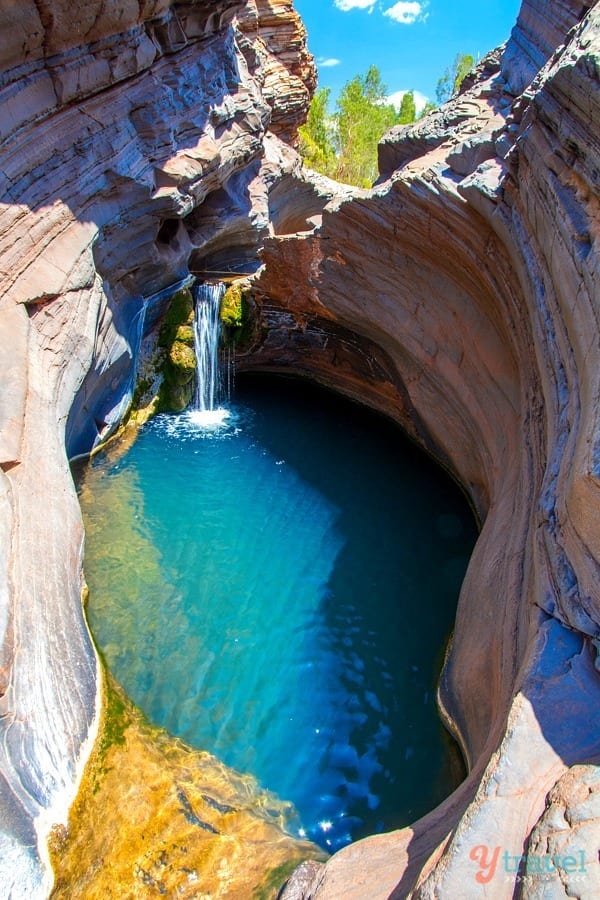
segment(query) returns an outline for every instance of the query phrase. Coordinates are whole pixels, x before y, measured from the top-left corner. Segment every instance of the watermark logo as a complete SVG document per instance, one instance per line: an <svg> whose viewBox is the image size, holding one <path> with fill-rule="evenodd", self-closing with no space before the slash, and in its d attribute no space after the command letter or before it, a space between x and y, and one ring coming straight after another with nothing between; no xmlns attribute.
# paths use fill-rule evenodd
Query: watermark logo
<svg viewBox="0 0 600 900"><path fill-rule="evenodd" d="M475 876L475 880L481 884L485 884L491 881L495 874L501 849L500 845L492 849L484 845L478 845L471 850L469 855L470 859L478 863L479 869Z"/></svg>
<svg viewBox="0 0 600 900"><path fill-rule="evenodd" d="M565 855L559 854L541 854L513 855L498 846L492 848L485 845L479 845L471 849L468 857L477 864L478 870L475 874L475 880L480 884L487 884L493 879L497 871L502 872L507 876L515 876L515 880L521 880L528 876L549 876L559 871L576 876L581 881L581 873L586 873L586 864L584 851L579 851L574 854Z"/></svg>

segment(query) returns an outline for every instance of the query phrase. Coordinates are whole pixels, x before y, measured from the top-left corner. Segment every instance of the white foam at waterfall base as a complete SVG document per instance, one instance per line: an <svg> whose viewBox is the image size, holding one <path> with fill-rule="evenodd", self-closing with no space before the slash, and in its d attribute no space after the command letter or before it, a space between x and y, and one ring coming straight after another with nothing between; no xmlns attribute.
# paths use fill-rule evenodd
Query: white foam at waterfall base
<svg viewBox="0 0 600 900"><path fill-rule="evenodd" d="M188 418L190 423L202 428L213 429L217 429L225 425L230 416L230 411L226 408L221 407L214 409L193 409L189 411Z"/></svg>
<svg viewBox="0 0 600 900"><path fill-rule="evenodd" d="M226 408L222 407L209 411L189 409L184 412L175 414L164 413L156 417L154 427L163 432L172 439L179 442L195 442L199 440L228 440L234 437L250 424L252 417L247 411L236 405L232 405Z"/></svg>

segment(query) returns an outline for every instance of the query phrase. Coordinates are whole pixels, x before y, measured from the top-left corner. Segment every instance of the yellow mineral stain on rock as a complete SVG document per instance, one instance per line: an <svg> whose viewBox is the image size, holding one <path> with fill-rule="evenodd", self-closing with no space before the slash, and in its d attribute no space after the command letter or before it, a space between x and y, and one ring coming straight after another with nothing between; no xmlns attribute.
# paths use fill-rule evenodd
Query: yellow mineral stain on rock
<svg viewBox="0 0 600 900"><path fill-rule="evenodd" d="M304 858L323 859L325 854L315 845L294 838L284 830L293 811L292 805L259 788L254 779L226 767L208 752L196 751L148 722L109 675L105 679L102 720L98 740L89 761L66 827L55 827L49 848L56 878L52 898L96 900L138 898L232 898L266 900L275 897L288 876Z"/></svg>

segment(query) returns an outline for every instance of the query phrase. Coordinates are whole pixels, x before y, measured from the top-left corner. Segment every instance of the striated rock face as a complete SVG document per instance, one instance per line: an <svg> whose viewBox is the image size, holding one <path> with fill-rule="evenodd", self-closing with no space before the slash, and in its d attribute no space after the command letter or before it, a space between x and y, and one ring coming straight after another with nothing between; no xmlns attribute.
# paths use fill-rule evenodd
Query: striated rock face
<svg viewBox="0 0 600 900"><path fill-rule="evenodd" d="M268 130L272 119L279 134L292 137L315 80L304 42L304 31L290 4L248 10L243 34L234 21L243 4L237 0L66 3L61 0L1 0L0 5L0 339L3 383L0 411L0 884L8 897L44 897L52 878L45 860L45 839L51 825L64 820L98 724L98 665L81 608L83 528L66 456L88 451L119 423L131 399L136 358L144 331L153 324L163 299L189 280L190 256L200 266L222 237L230 259L242 245L244 259L255 260L258 238L268 230L267 192L281 172L300 166L296 154Z"/></svg>
<svg viewBox="0 0 600 900"><path fill-rule="evenodd" d="M378 147L378 162L381 181L411 160L416 159L448 142L455 147L461 139L464 144L468 144L477 152L468 160L472 171L483 161L495 156L492 134L493 128L501 128L512 104L512 98L490 88L486 90L479 90L476 95L470 94L434 110L424 120L408 125L392 127L383 137ZM502 51L493 51L477 66L476 73L478 82L486 82L501 70ZM471 81L471 76L467 76L464 82ZM459 149L452 151L456 155Z"/></svg>
<svg viewBox="0 0 600 900"><path fill-rule="evenodd" d="M600 8L585 12L582 5L544 4L533 22L530 4L524 3L516 32L499 65L483 67L478 83L428 119L385 136L380 153L384 177L375 190L332 200L319 213L322 222L312 233L274 237L265 242L263 271L253 280L261 338L240 365L270 369L291 368L383 410L448 467L469 493L483 526L462 590L453 641L440 684L440 706L468 761L470 777L443 805L407 830L371 838L336 853L302 893L305 898L471 897L550 896L535 868L559 859L551 896L596 895L598 827L594 802L583 799L597 775L600 741L595 712L600 696L597 651L600 644L600 535L598 286L600 270L598 221ZM515 96L514 44L528 20L537 51L535 80ZM575 875L559 868L573 851L582 852L584 869ZM550 43L561 28L560 47L550 58ZM566 811L561 832L557 804Z"/></svg>
<svg viewBox="0 0 600 900"><path fill-rule="evenodd" d="M552 897L597 894L597 794L600 607L598 232L600 9L597 4L525 0L506 51L487 58L465 93L420 124L388 134L380 150L382 181L371 191L351 190L303 171L291 145L315 81L301 25L286 2L73 3L0 1L0 121L3 137L0 171L0 345L4 386L0 398L0 882L12 898L43 897L51 887L45 840L52 825L64 821L98 725L99 671L81 608L81 519L66 456L88 451L116 427L130 401L140 343L168 297L196 272L256 271L261 244L263 268L252 277L254 342L239 359L239 366L304 374L387 413L448 468L465 487L483 526L466 578L439 692L442 714L463 748L470 776L444 804L408 829L367 839L339 852L323 868L305 867L288 887L291 897L353 898L542 896L544 885L531 870L542 857L583 853L583 882L567 871L552 880ZM84 827L71 846L76 857L89 834Z"/></svg>
<svg viewBox="0 0 600 900"><path fill-rule="evenodd" d="M273 111L269 129L288 143L296 147L298 140L297 128L304 123L308 107L316 86L316 73L312 59L306 48L306 32L302 22L294 13L291 0L250 0L238 17L238 27L245 39L239 43L245 56L251 73L260 86L263 94ZM285 93L285 105L277 101Z"/></svg>
<svg viewBox="0 0 600 900"><path fill-rule="evenodd" d="M592 0L554 0L550 3L539 0L523 0L519 13L518 18L502 60L502 71L510 90L515 94L519 93L527 87L555 50L563 46L571 29L581 21L595 4Z"/></svg>

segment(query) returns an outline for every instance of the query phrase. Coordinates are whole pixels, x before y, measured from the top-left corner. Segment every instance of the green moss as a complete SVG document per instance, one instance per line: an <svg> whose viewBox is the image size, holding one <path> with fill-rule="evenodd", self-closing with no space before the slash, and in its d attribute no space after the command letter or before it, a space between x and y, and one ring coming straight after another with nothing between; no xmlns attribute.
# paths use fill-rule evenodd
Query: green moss
<svg viewBox="0 0 600 900"><path fill-rule="evenodd" d="M139 380L136 385L132 400L133 404L137 406L136 400L139 402L145 395L148 392L152 385L152 379L148 377Z"/></svg>
<svg viewBox="0 0 600 900"><path fill-rule="evenodd" d="M253 336L252 297L250 283L245 279L241 279L232 283L224 294L221 305L220 316L223 327L223 342L225 346L230 346L239 352L244 352L250 344Z"/></svg>
<svg viewBox="0 0 600 900"><path fill-rule="evenodd" d="M139 379L136 384L132 399L131 414L134 414L148 406L152 402L153 396L153 388L156 375L153 371L152 375L148 375Z"/></svg>
<svg viewBox="0 0 600 900"><path fill-rule="evenodd" d="M124 698L108 676L105 682L105 699L104 716L98 748L98 767L103 768L108 750L113 746L122 746L125 742L125 732L131 723L130 717L127 713Z"/></svg>
<svg viewBox="0 0 600 900"><path fill-rule="evenodd" d="M193 297L189 289L182 289L173 295L158 332L157 351L146 365L143 377L137 383L133 398L130 418L139 424L158 412L173 411L181 411L187 407L193 395L193 384L196 368L196 362L193 348L194 338L192 325L194 313Z"/></svg>
<svg viewBox="0 0 600 900"><path fill-rule="evenodd" d="M190 403L192 399L194 391L194 383L191 381L184 385L171 383L166 380L164 380L159 391L157 408L156 412L180 412L186 409Z"/></svg>
<svg viewBox="0 0 600 900"><path fill-rule="evenodd" d="M193 298L189 289L184 288L173 295L168 309L162 322L159 334L159 346L164 347L169 347L176 338L178 329L182 325L188 325L193 321L194 309Z"/></svg>
<svg viewBox="0 0 600 900"><path fill-rule="evenodd" d="M184 324L178 327L175 336L175 341L180 342L189 346L194 347L194 330L192 325Z"/></svg>
<svg viewBox="0 0 600 900"><path fill-rule="evenodd" d="M231 328L241 328L243 324L244 300L244 291L247 286L247 282L241 281L236 281L229 286L222 299L220 310L220 318L223 326Z"/></svg>
<svg viewBox="0 0 600 900"><path fill-rule="evenodd" d="M294 859L289 859L278 866L268 871L262 883L258 885L253 894L254 900L275 900L279 895L283 886L295 870L306 857L299 857ZM323 862L326 858L325 852L322 857Z"/></svg>
<svg viewBox="0 0 600 900"><path fill-rule="evenodd" d="M153 351L143 364L142 371L135 388L127 422L137 428L159 412L181 411L189 405L193 395L193 384L196 368L193 327L194 309L193 298L189 289L185 288L174 293L160 326Z"/></svg>
<svg viewBox="0 0 600 900"><path fill-rule="evenodd" d="M186 288L175 293L160 328L158 344L165 350L157 370L163 376L156 404L156 412L169 411L180 412L188 406L193 396L193 386L196 370L196 360L193 348L194 342L193 326L194 306L191 292Z"/></svg>
<svg viewBox="0 0 600 900"><path fill-rule="evenodd" d="M168 352L167 361L164 371L165 376L171 384L182 385L189 383L195 377L196 367L196 359L194 351L186 344L176 340L171 346Z"/></svg>

